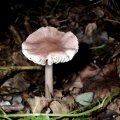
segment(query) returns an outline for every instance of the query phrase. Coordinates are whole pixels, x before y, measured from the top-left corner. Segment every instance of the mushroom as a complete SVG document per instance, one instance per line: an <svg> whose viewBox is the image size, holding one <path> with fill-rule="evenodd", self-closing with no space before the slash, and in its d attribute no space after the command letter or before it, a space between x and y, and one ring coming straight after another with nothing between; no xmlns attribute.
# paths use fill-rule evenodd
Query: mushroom
<svg viewBox="0 0 120 120"><path fill-rule="evenodd" d="M42 27L37 30L28 36L28 38L22 44L22 51L25 56L30 60L40 65L45 65L45 96L47 99L51 99L51 96L53 96L53 67L53 63L57 64L58 63L62 63L70 61L74 56L77 52L79 47L78 46L78 40L76 36L71 32L70 31L65 33L65 32L58 31L57 29L53 27L48 26L46 27Z"/></svg>

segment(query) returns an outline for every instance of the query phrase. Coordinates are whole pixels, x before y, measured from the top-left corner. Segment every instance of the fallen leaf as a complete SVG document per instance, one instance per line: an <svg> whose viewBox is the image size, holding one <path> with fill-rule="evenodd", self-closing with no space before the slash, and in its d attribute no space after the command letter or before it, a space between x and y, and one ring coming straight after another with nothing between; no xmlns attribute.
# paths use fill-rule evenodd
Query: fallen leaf
<svg viewBox="0 0 120 120"><path fill-rule="evenodd" d="M110 95L112 93L110 92L115 92L116 90L120 88L120 80L118 79L113 78L109 77L111 78L106 78L91 80L87 81L84 85L83 91L84 90L86 92L91 92L95 93L95 96L102 99L105 97Z"/></svg>
<svg viewBox="0 0 120 120"><path fill-rule="evenodd" d="M79 94L81 89L79 88L74 87L72 90L71 92L70 90L70 94L73 96L75 96Z"/></svg>
<svg viewBox="0 0 120 120"><path fill-rule="evenodd" d="M104 66L100 71L99 75L103 76L103 77L107 76L111 76L117 73L116 70L116 65L114 64L108 64Z"/></svg>
<svg viewBox="0 0 120 120"><path fill-rule="evenodd" d="M69 112L69 109L67 105L62 102L54 101L50 103L50 107L52 111L54 114L61 113L65 113Z"/></svg>
<svg viewBox="0 0 120 120"><path fill-rule="evenodd" d="M61 91L56 89L54 89L54 97L57 98L62 98L63 96Z"/></svg>
<svg viewBox="0 0 120 120"><path fill-rule="evenodd" d="M120 120L120 116L118 116L117 115L116 120Z"/></svg>
<svg viewBox="0 0 120 120"><path fill-rule="evenodd" d="M94 95L93 92L85 92L87 93L83 93L77 96L76 95L75 101L82 105L87 105L91 103L93 99Z"/></svg>
<svg viewBox="0 0 120 120"><path fill-rule="evenodd" d="M78 74L71 85L70 84L69 90L71 91L75 88L82 88L83 87L83 83L81 81L80 75Z"/></svg>
<svg viewBox="0 0 120 120"><path fill-rule="evenodd" d="M70 95L67 96L62 98L62 101L66 104L68 105L70 110L73 110L75 102L74 97Z"/></svg>
<svg viewBox="0 0 120 120"><path fill-rule="evenodd" d="M78 73L74 74L68 75L70 76L66 79L63 80L67 83L63 84L64 91L66 92L70 91L72 94L72 90L73 92L76 87L77 89L81 90L79 89L83 87L83 83L81 81L80 74Z"/></svg>
<svg viewBox="0 0 120 120"><path fill-rule="evenodd" d="M15 95L15 97L14 95L11 102L13 104L11 105L22 104L22 97L19 95Z"/></svg>
<svg viewBox="0 0 120 120"><path fill-rule="evenodd" d="M24 72L17 73L13 78L11 78L4 82L2 86L0 87L4 90L0 92L2 93L1 94L5 93L9 92L7 93L12 92L10 93L17 92L21 92L26 90L30 85L26 80L26 74L27 76L26 72L22 71Z"/></svg>
<svg viewBox="0 0 120 120"><path fill-rule="evenodd" d="M110 103L107 107L108 110L111 110L117 112L119 115L120 113L120 97L115 98L111 103L110 101Z"/></svg>
<svg viewBox="0 0 120 120"><path fill-rule="evenodd" d="M85 31L85 35L89 37L91 37L96 29L97 29L97 27L96 23L90 23L86 26Z"/></svg>
<svg viewBox="0 0 120 120"><path fill-rule="evenodd" d="M29 65L28 66L31 64L27 62L27 58L26 60L24 56L23 58L23 55L19 52L13 52L12 57L11 56L13 63L13 64L22 66L27 65L25 66Z"/></svg>
<svg viewBox="0 0 120 120"><path fill-rule="evenodd" d="M99 7L98 7L94 9L93 8L93 12L100 18L104 17L105 14L103 10Z"/></svg>
<svg viewBox="0 0 120 120"><path fill-rule="evenodd" d="M48 102L46 98L44 97L39 97L35 96L34 98L28 98L27 101L30 106L33 113L41 113L44 108L48 106Z"/></svg>
<svg viewBox="0 0 120 120"><path fill-rule="evenodd" d="M80 72L80 77L83 84L84 84L85 81L83 80L87 80L86 79L94 76L98 74L100 70L101 69L97 66L93 64L87 66L81 71Z"/></svg>

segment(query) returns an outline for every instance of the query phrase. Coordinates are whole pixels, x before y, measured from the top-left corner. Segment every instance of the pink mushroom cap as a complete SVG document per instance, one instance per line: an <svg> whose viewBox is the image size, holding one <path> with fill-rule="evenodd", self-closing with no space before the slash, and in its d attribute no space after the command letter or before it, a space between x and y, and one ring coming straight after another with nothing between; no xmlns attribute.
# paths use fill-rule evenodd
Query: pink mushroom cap
<svg viewBox="0 0 120 120"><path fill-rule="evenodd" d="M35 63L42 65L47 65L45 64L52 65L53 63L57 63L61 62L61 63L70 61L74 56L77 53L78 49L78 40L76 36L71 32L70 31L65 33L58 30L56 28L47 26L48 27L42 27L37 30L28 36L28 38L22 44L22 51L23 53L27 58Z"/></svg>

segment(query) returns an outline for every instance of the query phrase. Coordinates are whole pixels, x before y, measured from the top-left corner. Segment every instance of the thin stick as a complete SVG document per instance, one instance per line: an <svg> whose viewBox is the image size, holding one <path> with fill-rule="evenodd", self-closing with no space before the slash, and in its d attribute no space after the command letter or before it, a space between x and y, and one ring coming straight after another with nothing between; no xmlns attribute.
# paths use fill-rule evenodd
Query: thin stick
<svg viewBox="0 0 120 120"><path fill-rule="evenodd" d="M113 23L120 24L120 22L118 20L114 20L106 18L105 17L104 21L108 21Z"/></svg>
<svg viewBox="0 0 120 120"><path fill-rule="evenodd" d="M43 70L43 67L41 66L0 66L0 70Z"/></svg>

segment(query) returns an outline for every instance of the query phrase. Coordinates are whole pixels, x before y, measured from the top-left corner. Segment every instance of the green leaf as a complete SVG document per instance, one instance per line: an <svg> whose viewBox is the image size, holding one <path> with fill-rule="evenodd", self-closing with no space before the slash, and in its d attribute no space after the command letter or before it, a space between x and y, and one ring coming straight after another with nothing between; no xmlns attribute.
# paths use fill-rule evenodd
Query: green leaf
<svg viewBox="0 0 120 120"><path fill-rule="evenodd" d="M92 102L94 94L92 93L94 92L85 92L87 93L83 93L79 95L75 98L75 101L84 106L87 105L88 105Z"/></svg>

